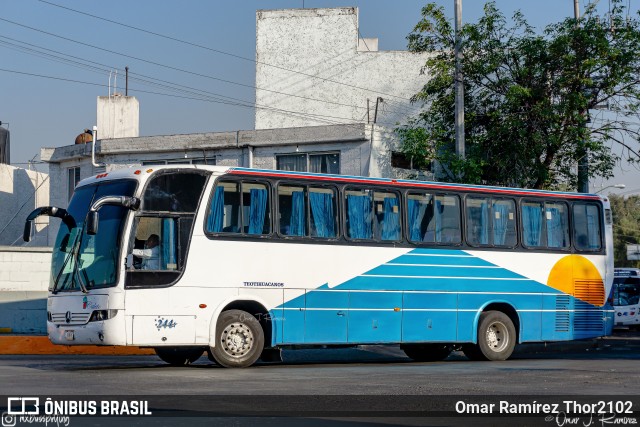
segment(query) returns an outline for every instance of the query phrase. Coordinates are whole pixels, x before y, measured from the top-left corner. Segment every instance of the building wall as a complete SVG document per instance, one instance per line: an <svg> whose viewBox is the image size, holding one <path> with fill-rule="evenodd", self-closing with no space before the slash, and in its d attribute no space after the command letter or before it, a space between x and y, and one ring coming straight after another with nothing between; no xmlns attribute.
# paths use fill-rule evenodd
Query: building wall
<svg viewBox="0 0 640 427"><path fill-rule="evenodd" d="M36 207L49 205L50 176L44 173L24 169L0 163L0 245L15 246L40 246L47 245L49 217L40 217L35 221L34 234L31 242L27 243L23 242L22 238L26 216Z"/></svg>
<svg viewBox="0 0 640 427"><path fill-rule="evenodd" d="M257 11L256 23L256 104L283 110L256 109L255 129L305 126L352 122L362 123L373 122L377 102L378 106L377 123L393 127L397 121L402 121L417 107L410 104L409 98L420 90L425 82L426 76L420 72L427 58L427 54L402 51L378 51L377 39L358 39L358 8L336 8L332 9L301 9Z"/></svg>
<svg viewBox="0 0 640 427"><path fill-rule="evenodd" d="M135 97L118 95L113 95L106 97L98 97L97 102L97 116L98 138L102 139L106 139L130 137L135 137L139 136L139 103Z"/></svg>
<svg viewBox="0 0 640 427"><path fill-rule="evenodd" d="M47 290L49 282L51 261L51 248L25 248L0 246L0 330L6 333L23 334L46 334L46 306Z"/></svg>

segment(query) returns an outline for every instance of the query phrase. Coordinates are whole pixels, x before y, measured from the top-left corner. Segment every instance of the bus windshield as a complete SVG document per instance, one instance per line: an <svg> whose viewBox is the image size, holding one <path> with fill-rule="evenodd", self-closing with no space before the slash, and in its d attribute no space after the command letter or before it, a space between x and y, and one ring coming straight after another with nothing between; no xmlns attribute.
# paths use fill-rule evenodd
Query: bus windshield
<svg viewBox="0 0 640 427"><path fill-rule="evenodd" d="M64 225L60 227L54 247L49 290L53 292L81 290L77 280L82 281L86 289L109 287L116 285L118 269L118 263L123 222L127 209L117 206L105 205L100 211L100 226L97 235L87 235L85 227L85 221L88 210L93 202L104 196L132 196L136 186L136 180L124 180L122 181L106 182L77 188L69 204L67 211L75 219L76 227L70 229Z"/></svg>
<svg viewBox="0 0 640 427"><path fill-rule="evenodd" d="M613 306L626 306L638 304L640 299L640 277L615 277L613 285Z"/></svg>

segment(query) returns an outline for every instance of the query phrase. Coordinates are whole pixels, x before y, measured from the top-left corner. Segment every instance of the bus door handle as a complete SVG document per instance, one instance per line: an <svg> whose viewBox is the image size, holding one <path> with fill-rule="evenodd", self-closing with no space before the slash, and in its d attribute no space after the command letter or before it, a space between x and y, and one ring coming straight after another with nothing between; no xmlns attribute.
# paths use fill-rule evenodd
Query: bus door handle
<svg viewBox="0 0 640 427"><path fill-rule="evenodd" d="M343 311L339 311L335 314L337 314L337 316L341 316L341 317L345 316L345 313Z"/></svg>

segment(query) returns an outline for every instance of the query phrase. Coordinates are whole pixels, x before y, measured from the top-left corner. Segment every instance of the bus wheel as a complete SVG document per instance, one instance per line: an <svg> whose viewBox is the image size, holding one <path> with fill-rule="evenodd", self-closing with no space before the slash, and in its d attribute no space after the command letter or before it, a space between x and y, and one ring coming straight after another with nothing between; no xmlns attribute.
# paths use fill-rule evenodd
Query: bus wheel
<svg viewBox="0 0 640 427"><path fill-rule="evenodd" d="M191 364L200 358L204 351L202 347L158 347L154 349L158 357L166 363L176 366L182 366Z"/></svg>
<svg viewBox="0 0 640 427"><path fill-rule="evenodd" d="M418 344L416 345L401 345L401 348L408 357L418 362L423 362L440 361L448 357L452 350L452 347L446 344Z"/></svg>
<svg viewBox="0 0 640 427"><path fill-rule="evenodd" d="M511 355L515 347L516 341L516 333L514 325L510 318L504 313L497 311L489 311L481 314L478 329L478 344L465 344L462 348L465 355L472 360L479 360L500 361L507 360Z"/></svg>
<svg viewBox="0 0 640 427"><path fill-rule="evenodd" d="M264 334L261 325L255 317L245 311L237 310L229 310L221 313L217 322L216 331L215 346L211 349L214 358L219 365L230 368L232 367L241 368L251 366L260 356L263 350L264 344Z"/></svg>

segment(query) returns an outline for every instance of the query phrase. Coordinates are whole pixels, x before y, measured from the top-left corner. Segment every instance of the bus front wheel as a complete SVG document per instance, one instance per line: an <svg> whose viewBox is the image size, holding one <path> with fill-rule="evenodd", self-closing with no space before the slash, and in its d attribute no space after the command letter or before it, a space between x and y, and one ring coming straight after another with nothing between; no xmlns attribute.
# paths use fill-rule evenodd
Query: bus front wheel
<svg viewBox="0 0 640 427"><path fill-rule="evenodd" d="M251 314L241 310L229 310L221 313L216 324L216 329L215 346L211 349L213 357L220 366L231 368L242 368L250 366L257 361L263 351L264 343L264 334L261 326L257 319Z"/></svg>
<svg viewBox="0 0 640 427"><path fill-rule="evenodd" d="M176 366L182 366L191 364L200 358L204 351L202 347L158 347L154 349L158 357L166 363Z"/></svg>
<svg viewBox="0 0 640 427"><path fill-rule="evenodd" d="M481 314L478 329L478 344L465 344L462 348L465 355L472 360L479 360L500 361L507 360L511 355L515 347L516 341L516 333L514 325L511 319L504 313L497 311L489 311Z"/></svg>
<svg viewBox="0 0 640 427"><path fill-rule="evenodd" d="M408 357L418 362L424 362L441 361L448 357L452 350L452 346L445 344L408 344L406 345L401 345L401 348Z"/></svg>

